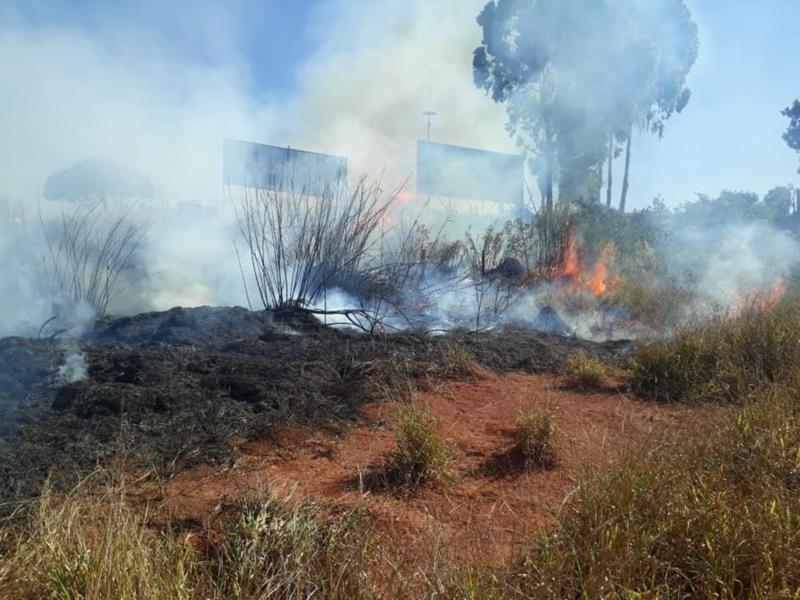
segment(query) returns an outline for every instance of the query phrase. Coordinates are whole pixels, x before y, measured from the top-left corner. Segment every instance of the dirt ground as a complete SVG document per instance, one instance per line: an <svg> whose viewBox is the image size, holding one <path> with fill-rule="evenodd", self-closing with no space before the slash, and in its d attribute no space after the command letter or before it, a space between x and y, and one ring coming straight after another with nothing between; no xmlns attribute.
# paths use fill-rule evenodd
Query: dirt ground
<svg viewBox="0 0 800 600"><path fill-rule="evenodd" d="M386 560L425 565L445 557L471 564L496 565L525 548L535 530L548 524L574 488L577 475L583 470L597 467L630 444L670 429L686 427L715 418L709 408L657 404L630 398L617 387L593 392L572 390L560 375L512 373L487 375L469 380L444 382L418 394L417 401L429 406L453 459L445 480L408 493L368 487L365 475L381 463L386 452L394 447L393 419L396 407L392 402L363 404L356 421L345 430L336 432L312 427L270 429L253 438L237 441L237 457L224 465L205 465L183 471L165 484L147 480L147 473L139 473L131 492L143 502L158 507L161 517L189 524L202 536L213 538L220 514L228 500L269 491L292 502L310 501L335 512L353 510L368 514L378 539L387 545ZM510 433L520 412L547 406L556 416L555 463L551 468L528 470L509 457Z"/></svg>
<svg viewBox="0 0 800 600"><path fill-rule="evenodd" d="M580 349L610 363L623 360L632 345L628 341L596 343L572 337L516 329L475 333L454 331L441 335L407 332L374 337L324 326L307 313L252 312L241 308L197 307L98 321L93 329L78 337L0 338L0 512L18 501L36 496L47 477L56 488L69 489L96 467L128 457L160 472L162 478L197 465L225 465L236 456L236 439L251 439L275 427L344 427L358 417L361 406L377 398L368 388L380 371L400 366L411 371L443 367L454 349L493 371L551 372L559 370L569 356ZM80 352L87 366L86 377L66 384L58 373L68 355Z"/></svg>

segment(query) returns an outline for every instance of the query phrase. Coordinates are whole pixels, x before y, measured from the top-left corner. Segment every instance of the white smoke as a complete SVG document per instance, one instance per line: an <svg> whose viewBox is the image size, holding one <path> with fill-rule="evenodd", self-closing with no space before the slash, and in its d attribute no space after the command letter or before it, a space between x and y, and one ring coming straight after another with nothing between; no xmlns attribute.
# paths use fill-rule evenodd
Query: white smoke
<svg viewBox="0 0 800 600"><path fill-rule="evenodd" d="M433 129L434 139L501 150L515 149L504 130L504 112L472 85L471 54L481 35L474 21L483 0L407 3L331 0L321 2L311 15L310 35L315 49L297 71L295 91L271 96L258 89L252 69L236 40L254 7L248 3L175 7L142 3L147 18L169 20L199 50L196 57L182 53L147 28L134 29L107 9L88 25L77 18L46 19L51 10L38 4L12 3L0 7L0 55L10 58L0 62L0 197L25 205L29 213L36 215L43 183L48 174L84 158L107 158L144 172L156 184L156 205L143 207L155 228L143 261L152 272L146 280L134 282L111 308L113 312L128 312L176 305L244 303L243 294L233 293L239 272L232 252L233 222L224 204L222 181L222 139L230 137L348 155L350 174L383 177L387 188L413 181L415 140L425 136L424 109L438 110ZM46 318L47 308L21 316L34 300L29 294L20 304L19 289L30 287L29 259L4 255L5 279L17 282L0 304L4 332L16 329L9 324ZM217 215L177 214L176 205L197 202Z"/></svg>
<svg viewBox="0 0 800 600"><path fill-rule="evenodd" d="M136 215L150 224L143 264L148 272L127 281L109 309L118 314L183 305L247 303L232 243L237 229L222 187L222 142L227 136L348 156L350 175L383 176L386 188L394 188L406 180L413 191L415 141L426 136L425 110L435 110L432 133L433 140L509 152L518 151L505 129L506 112L473 85L471 60L482 33L474 20L487 0L412 0L400 3L389 0L322 0L312 13L309 32L296 32L296 37L309 36L314 49L295 72L294 88L278 93L266 92L258 86L258 61L246 55L237 39L255 7L254 3L140 3L147 20L165 20L194 52L182 52L145 27L135 28L106 9L96 21L84 23L79 19L47 19L51 9L42 3L13 1L0 6L0 87L0 265L0 335L33 330L53 314L36 281L36 218L24 227L3 210L3 197L35 214L46 175L84 158L110 159L144 172L154 181L157 197ZM761 266L783 265L797 250L787 237L769 236L776 248L765 254L761 235L731 232L722 236L700 285L719 300L739 282L754 280ZM439 298L442 323L450 322L446 316L474 310L475 296L469 285ZM538 303L531 301L524 315L535 313ZM39 18L27 18L33 5ZM488 223L497 215L480 215Z"/></svg>
<svg viewBox="0 0 800 600"><path fill-rule="evenodd" d="M58 374L59 383L64 384L68 384L77 382L87 378L88 374L88 366L85 355L78 347L70 347L65 354L64 363L59 369Z"/></svg>
<svg viewBox="0 0 800 600"><path fill-rule="evenodd" d="M742 299L742 291L766 289L778 278L787 278L800 257L800 245L795 237L766 222L732 223L717 225L699 222L693 226L673 229L669 247L669 253L676 265L682 266L696 277L696 288L702 302L711 307L734 308Z"/></svg>

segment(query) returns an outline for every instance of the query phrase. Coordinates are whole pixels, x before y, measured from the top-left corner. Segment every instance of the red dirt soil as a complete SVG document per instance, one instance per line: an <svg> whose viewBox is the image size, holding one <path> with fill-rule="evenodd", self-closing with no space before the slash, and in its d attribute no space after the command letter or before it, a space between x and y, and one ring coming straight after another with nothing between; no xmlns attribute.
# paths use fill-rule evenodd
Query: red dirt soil
<svg viewBox="0 0 800 600"><path fill-rule="evenodd" d="M240 443L238 459L224 468L203 468L182 472L162 486L147 483L136 495L160 503L173 519L194 521L211 530L225 501L268 489L295 502L308 500L336 511L355 509L364 511L371 517L377 531L404 561L426 562L444 555L473 564L498 564L529 544L532 532L547 524L574 488L575 479L581 470L598 466L628 445L659 431L684 427L714 419L710 408L644 403L612 389L595 392L578 391L568 388L560 376L513 374L474 380L442 383L437 388L420 393L418 400L430 407L453 458L446 480L402 495L381 490L366 490L358 484L394 445L392 426L394 406L390 403L365 405L361 420L341 433L300 429L283 429L265 434L263 438ZM549 469L522 470L504 457L511 444L510 433L520 412L548 405L556 418L555 465Z"/></svg>

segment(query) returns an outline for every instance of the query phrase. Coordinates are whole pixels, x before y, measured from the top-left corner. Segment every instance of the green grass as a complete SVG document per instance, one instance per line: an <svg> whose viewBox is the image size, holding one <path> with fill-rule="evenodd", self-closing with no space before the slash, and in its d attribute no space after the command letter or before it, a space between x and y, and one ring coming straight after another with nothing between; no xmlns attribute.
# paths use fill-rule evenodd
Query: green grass
<svg viewBox="0 0 800 600"><path fill-rule="evenodd" d="M388 453L387 470L389 479L395 484L412 487L442 479L450 462L450 457L444 442L436 430L439 421L433 417L428 410L415 402L399 406L396 415L396 448Z"/></svg>

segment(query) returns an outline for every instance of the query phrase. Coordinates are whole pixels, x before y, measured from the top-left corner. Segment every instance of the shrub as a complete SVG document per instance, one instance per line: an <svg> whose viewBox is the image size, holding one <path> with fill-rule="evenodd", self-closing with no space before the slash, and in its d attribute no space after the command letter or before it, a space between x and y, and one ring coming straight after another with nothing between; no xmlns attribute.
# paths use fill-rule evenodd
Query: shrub
<svg viewBox="0 0 800 600"><path fill-rule="evenodd" d="M769 383L782 381L793 374L800 357L800 344L797 332L800 328L800 298L787 298L771 310L765 311L752 306L735 316L717 315L704 323L681 330L670 340L638 348L633 359L633 375L634 387L639 393L664 401L690 400L695 401L730 402L741 400L753 390Z"/></svg>
<svg viewBox="0 0 800 600"><path fill-rule="evenodd" d="M568 382L575 387L582 389L590 389L601 388L607 385L609 379L607 369L603 362L597 358L587 355L584 351L579 351L571 356L568 360L566 368L566 374Z"/></svg>
<svg viewBox="0 0 800 600"><path fill-rule="evenodd" d="M145 231L143 227L135 223L129 209L114 213L104 209L100 201L80 206L62 214L56 222L46 222L40 214L46 249L41 260L41 270L46 290L55 304L67 304L67 308L75 310L83 304L89 306L97 317L103 317L119 288L120 277L135 265L142 247Z"/></svg>
<svg viewBox="0 0 800 600"><path fill-rule="evenodd" d="M337 287L348 288L351 281L358 277L385 214L393 198L385 197L379 185L370 185L362 178L352 190L343 177L325 184L320 191L309 189L281 191L245 188L244 196L236 203L237 220L253 279L263 308L294 308L316 303L326 289ZM246 268L239 262L243 274Z"/></svg>
<svg viewBox="0 0 800 600"><path fill-rule="evenodd" d="M390 479L396 484L414 486L441 479L444 475L450 460L445 444L436 431L438 420L433 417L428 410L414 402L400 407L397 412L397 423L396 427L397 447L388 454L388 471Z"/></svg>
<svg viewBox="0 0 800 600"><path fill-rule="evenodd" d="M659 332L667 333L675 330L679 325L684 317L684 312L694 298L693 293L688 286L682 285L678 282L650 281L640 276L633 278L623 278L608 297L611 302L623 308L635 319Z"/></svg>
<svg viewBox="0 0 800 600"><path fill-rule="evenodd" d="M537 467L549 467L554 463L552 440L555 430L554 413L548 408L543 408L530 412L521 414L517 420L513 432L513 452L521 457L526 468Z"/></svg>

